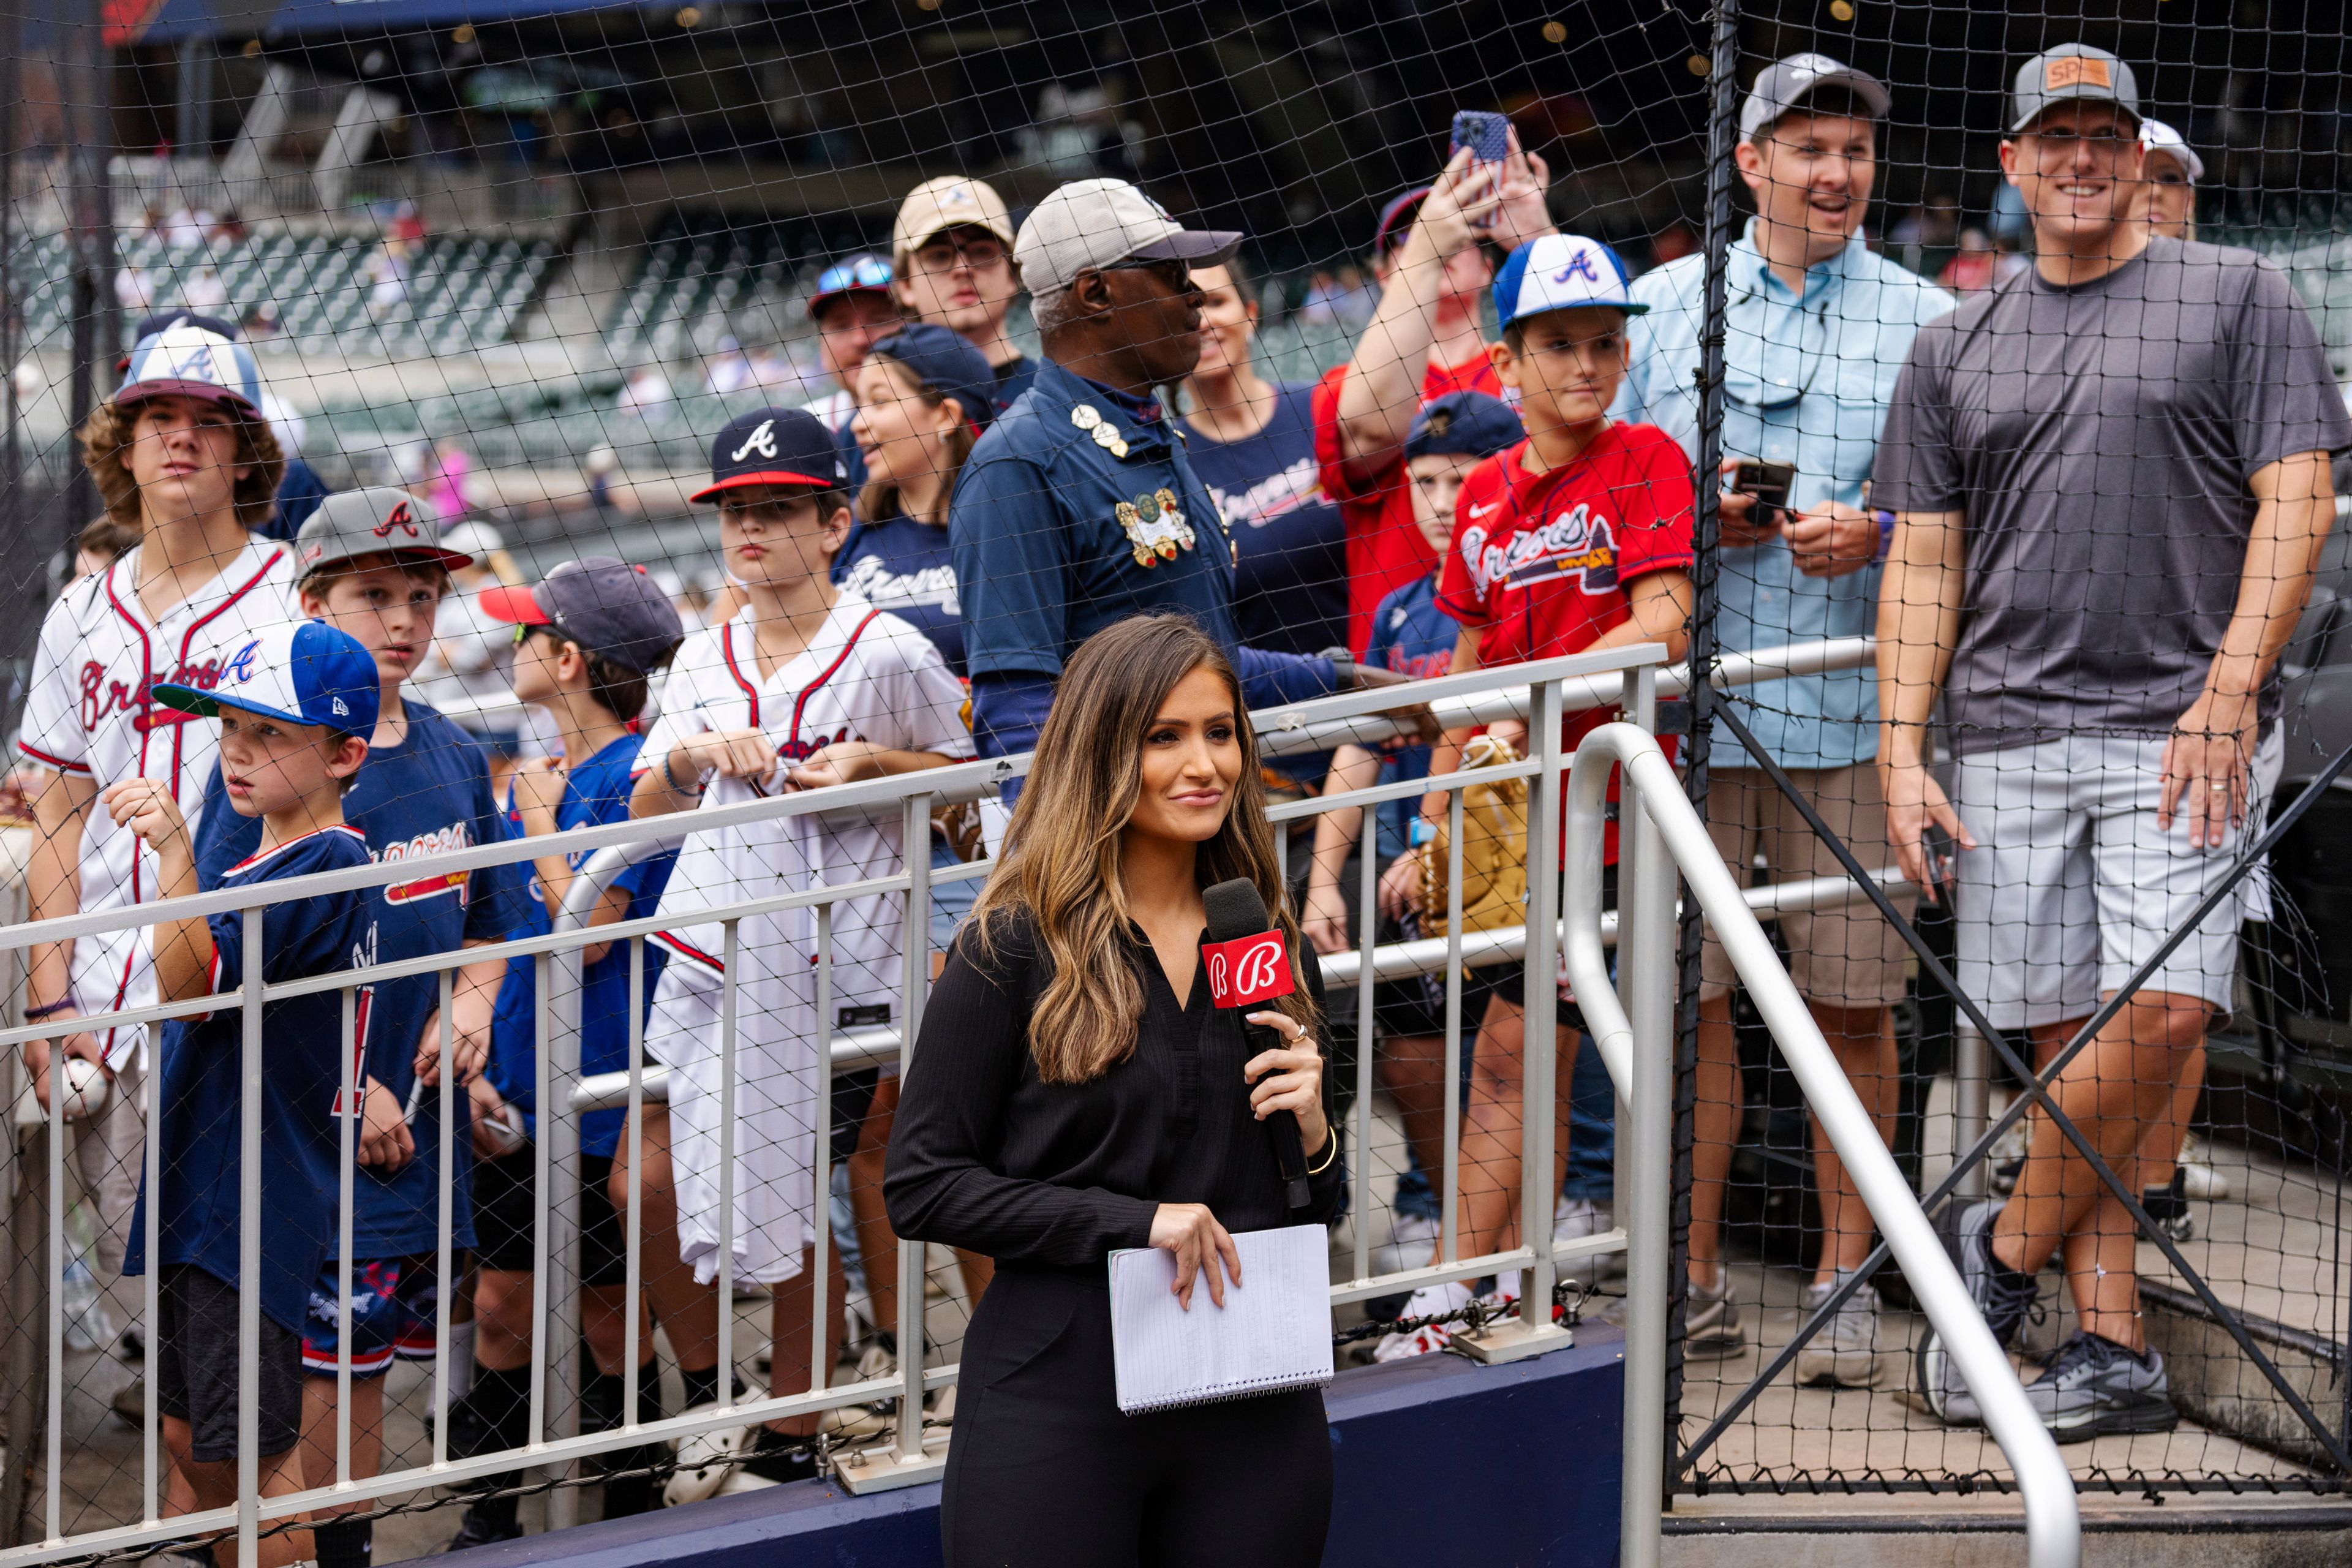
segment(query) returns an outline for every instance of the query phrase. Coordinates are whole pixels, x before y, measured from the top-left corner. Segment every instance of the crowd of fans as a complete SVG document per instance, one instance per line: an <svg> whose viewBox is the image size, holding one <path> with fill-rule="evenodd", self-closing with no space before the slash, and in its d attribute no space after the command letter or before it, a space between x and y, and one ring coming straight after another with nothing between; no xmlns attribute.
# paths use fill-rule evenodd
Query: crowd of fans
<svg viewBox="0 0 2352 1568"><path fill-rule="evenodd" d="M334 494L289 531L271 517L286 468L252 356L221 323L183 314L153 324L82 439L108 512L82 539L86 572L48 616L19 748L37 780L36 919L379 858L424 859L417 880L278 910L257 950L232 916L37 949L25 1002L59 1034L26 1056L45 1100L63 1058L100 1064L111 1089L77 1145L110 1275L143 1266L132 1222L161 1227L163 1306L151 1373L183 1508L228 1501L236 1456L236 1049L217 1020L76 1033L75 1017L235 990L250 950L276 982L543 932L581 870L578 857L436 876L435 852L1031 750L1076 646L1134 614L1187 614L1230 655L1253 706L1640 642L1683 655L1693 602L1706 258L1692 253L1634 279L1609 247L1555 226L1544 160L1513 144L1498 162L1464 151L1380 215L1354 356L1314 385L1276 385L1252 360L1257 303L1234 234L1187 230L1123 180L1065 184L1018 224L984 182L951 175L908 196L887 255L845 258L810 300L832 392L804 408L762 407L718 431L700 502L715 506L728 581L692 626L646 570L593 553L525 585L420 485ZM1963 985L2047 1054L2196 908L2278 773L2276 668L2332 513L2327 459L2352 434L2308 316L2274 268L2190 236L2196 153L2141 111L2126 62L2069 45L2022 68L2002 164L2032 221L2032 258L1956 299L1864 244L1886 88L1818 54L1768 67L1745 100L1736 161L1757 212L1729 255L1716 635L1723 652L1875 633L1879 667L1771 681L1741 699L1760 756L1714 734L1709 830L1742 878L1840 874L1764 764L1783 772L1856 856L1956 906ZM590 922L665 916L646 952L644 1041L670 1087L634 1131L605 1111L583 1122L584 1428L657 1413L656 1323L694 1406L719 1400L718 1259L773 1296L772 1393L805 1391L816 1323L840 1345L843 1252L863 1267L868 1376L890 1369L899 1289L886 1184L896 1069L846 1077L814 1128L815 952L830 955L828 1030L898 1020L904 908L892 893L721 927L726 904L888 874L912 854L895 806L695 837L607 890ZM361 1014L352 1355L355 1474L380 1462L383 1372L433 1345L442 1107L464 1121L452 1241L472 1254L473 1385L450 1409L452 1457L496 1454L530 1439L535 964L457 960L444 1018L438 976L378 982ZM1955 1205L1938 1217L1977 1302L2006 1341L2057 1258L2081 1325L2028 1390L2059 1436L2168 1428L2174 1407L2138 1319L2128 1219L2040 1121L2009 1197ZM289 1004L264 1016L264 1491L327 1479L335 1443L338 1027ZM2201 1078L2203 1029L2230 1001L2237 904L2224 903L2059 1079L2058 1100L2109 1162L2142 1187L2169 1180ZM1464 987L1462 1254L1517 1245L1525 975L1502 965ZM1296 865L1306 935L1341 951L1370 877L1383 941L1432 930L1424 849L1446 827L1445 795L1383 811L1325 813ZM1874 915L1784 916L1791 973L1866 1105L1892 1125L1903 946ZM1728 964L1711 944L1703 962L1685 1352L1731 1355L1751 1337L1721 1258L1724 1196L1741 1109ZM1445 1105L1443 983L1378 986L1377 1068L1409 1143L1384 1263L1431 1260ZM1285 762L1268 785L1303 796L1509 759L1524 724ZM1878 1384L1897 1344L1865 1287L1796 1363L1802 1383ZM1807 1301L1825 1302L1870 1251L1874 1221L1817 1135L1822 1237ZM609 943L585 952L582 1069L626 1065L630 963ZM409 685L432 657L442 692L520 697L551 740L518 767L515 731L457 729ZM1559 1095L1556 1226L1570 1236L1602 1224L1581 1160L1609 1135ZM848 1171L848 1246L814 1279L814 1139ZM812 1415L714 1438L770 1479L805 1474ZM1912 1376L1939 1416L1967 1423L1975 1408L1929 1334ZM162 1095L163 1191L141 1195L142 1082ZM315 1552L331 1568L366 1562L367 1525L320 1515ZM943 814L927 849L940 869L977 858L988 834ZM512 1497L472 1506L461 1543L518 1533ZM933 892L929 945L945 949L978 884ZM716 1043L728 966L738 965L735 1062L723 1071ZM1417 1291L1402 1315L1436 1316L1472 1297L1467 1282ZM1033 362L1003 331L1025 289L1043 343ZM673 1502L719 1486L688 1455L667 1486ZM643 1291L625 1298L624 1226L643 1230ZM612 1483L606 1515L652 1506L650 1481ZM1440 1348L1436 1327L1390 1335L1383 1359ZM1594 1069L1563 1022L1560 1084ZM1930 771L1938 699L1951 767ZM976 1299L991 1262L960 1260Z"/></svg>

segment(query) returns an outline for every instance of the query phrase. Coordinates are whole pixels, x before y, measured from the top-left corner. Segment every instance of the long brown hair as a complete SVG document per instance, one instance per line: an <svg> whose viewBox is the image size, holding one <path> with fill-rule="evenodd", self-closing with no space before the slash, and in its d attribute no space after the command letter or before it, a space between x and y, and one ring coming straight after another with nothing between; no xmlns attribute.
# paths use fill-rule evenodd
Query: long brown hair
<svg viewBox="0 0 2352 1568"><path fill-rule="evenodd" d="M122 405L110 401L100 405L85 420L80 435L84 460L109 516L121 524L144 531L139 486L120 460L131 440L139 405ZM239 409L233 411L236 448L232 462L250 469L232 489L237 521L250 531L268 521L287 464L276 437L267 420Z"/></svg>
<svg viewBox="0 0 2352 1568"><path fill-rule="evenodd" d="M971 410L964 410L964 419L942 436L941 444L945 463L936 503L939 514L915 521L944 525L949 500L961 468L977 441ZM895 481L869 478L858 494L858 512L867 522L880 522L902 514L901 487ZM868 356L885 363L905 376L925 406L936 411L949 400L937 389L922 384L912 370L885 353Z"/></svg>
<svg viewBox="0 0 2352 1568"><path fill-rule="evenodd" d="M1313 1030L1319 1021L1302 963L1305 952L1276 858L1255 742L1235 672L1217 646L1183 615L1135 616L1097 632L1067 662L996 867L974 906L971 924L983 958L992 953L1013 919L1026 914L1052 974L1031 1017L1030 1046L1041 1079L1076 1085L1096 1078L1133 1053L1143 1004L1142 985L1128 958L1128 913L1119 843L1141 789L1140 751L1145 734L1173 689L1196 668L1215 672L1232 694L1243 763L1223 826L1197 852L1195 876L1202 887L1244 876L1256 886L1286 938L1294 970L1295 994L1270 1005Z"/></svg>

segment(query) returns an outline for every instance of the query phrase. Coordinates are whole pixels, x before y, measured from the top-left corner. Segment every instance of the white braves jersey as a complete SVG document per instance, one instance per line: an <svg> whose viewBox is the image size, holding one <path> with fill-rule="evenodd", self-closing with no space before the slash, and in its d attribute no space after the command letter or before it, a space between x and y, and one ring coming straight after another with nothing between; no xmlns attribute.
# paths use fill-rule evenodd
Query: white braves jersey
<svg viewBox="0 0 2352 1568"><path fill-rule="evenodd" d="M135 591L140 548L69 588L45 616L18 742L19 752L37 763L91 779L100 788L139 776L169 781L194 834L217 754L218 724L152 703L152 688L162 681L210 689L240 650L264 629L293 618L292 552L282 543L253 536L213 580L158 621L150 621ZM79 852L79 910L86 913L132 906L153 899L158 871L154 855L94 802L87 816ZM83 1016L154 1003L150 932L142 927L76 939L71 967L73 1000ZM110 1031L100 1042L118 1066L143 1041L144 1029Z"/></svg>
<svg viewBox="0 0 2352 1568"><path fill-rule="evenodd" d="M966 695L930 641L909 624L845 593L806 650L761 680L750 610L686 639L663 686L661 710L641 753L641 766L656 766L681 740L696 733L739 729L764 730L784 764L797 763L823 746L845 740L968 759L974 747L961 713ZM903 869L903 814L891 808L809 815L687 837L662 901L661 915L679 922L656 937L678 961L721 967L724 927L694 916L712 909L811 888L893 875ZM882 1022L896 1016L905 897L893 892L835 904L832 921L835 1024ZM806 909L738 924L738 951L745 960L738 991L768 976L785 983L781 994L739 995L739 1018L760 1009L813 1005L817 915ZM773 782L716 779L702 800L706 811L771 794Z"/></svg>

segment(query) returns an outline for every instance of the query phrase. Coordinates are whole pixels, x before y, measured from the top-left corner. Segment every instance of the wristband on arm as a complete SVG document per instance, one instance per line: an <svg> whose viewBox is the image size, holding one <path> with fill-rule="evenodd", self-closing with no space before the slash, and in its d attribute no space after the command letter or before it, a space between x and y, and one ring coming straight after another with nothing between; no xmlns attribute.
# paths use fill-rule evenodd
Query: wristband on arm
<svg viewBox="0 0 2352 1568"><path fill-rule="evenodd" d="M22 1016L26 1022L39 1021L75 1007L74 1002L68 997L36 1007L28 1007Z"/></svg>
<svg viewBox="0 0 2352 1568"><path fill-rule="evenodd" d="M1882 564L1889 556L1896 521L1894 511L1882 509L1874 509L1869 515L1878 527L1879 534L1877 547L1874 561Z"/></svg>

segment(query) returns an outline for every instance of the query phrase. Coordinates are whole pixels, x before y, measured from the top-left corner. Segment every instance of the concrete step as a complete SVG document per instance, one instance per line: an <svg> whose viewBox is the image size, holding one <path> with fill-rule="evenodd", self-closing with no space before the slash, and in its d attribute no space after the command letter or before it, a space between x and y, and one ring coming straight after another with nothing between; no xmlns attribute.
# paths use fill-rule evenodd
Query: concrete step
<svg viewBox="0 0 2352 1568"><path fill-rule="evenodd" d="M2024 1561L2026 1541L2016 1498L1912 1495L1683 1498L1665 1521L1664 1568L2009 1568ZM2308 1496L2257 1498L2201 1494L2152 1500L2091 1494L2083 1499L2084 1568L2209 1568L2219 1560L2234 1568L2339 1568L2352 1561L2352 1500Z"/></svg>

